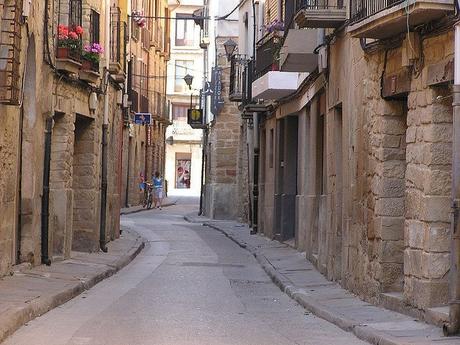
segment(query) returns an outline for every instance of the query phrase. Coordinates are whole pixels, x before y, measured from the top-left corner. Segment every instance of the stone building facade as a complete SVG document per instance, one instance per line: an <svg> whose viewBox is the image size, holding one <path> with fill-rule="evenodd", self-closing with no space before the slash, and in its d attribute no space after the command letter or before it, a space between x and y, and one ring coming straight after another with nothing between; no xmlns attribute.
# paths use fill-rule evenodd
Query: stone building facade
<svg viewBox="0 0 460 345"><path fill-rule="evenodd" d="M170 58L170 20L163 19L170 16L167 0L160 1L132 1L128 3L130 13L141 13L140 19L145 19L138 23L136 17L132 17L127 48L127 80L126 89L130 106L129 110L126 110L123 137L122 161L124 162L121 174L121 202L125 207L143 204L143 193L139 187L142 177L151 182L153 174L157 171L164 177L165 157L165 132L170 123L169 118L169 108L166 95L167 64ZM151 119L149 123L135 123L135 116L140 113L149 114Z"/></svg>
<svg viewBox="0 0 460 345"><path fill-rule="evenodd" d="M171 60L168 66L168 75L175 76L168 79L167 88L167 96L171 106L171 119L172 125L168 127L166 135L167 139L165 177L168 183L168 194L189 195L199 196L202 188L203 140L203 129L192 129L187 122L187 110L191 107L198 107L201 102L199 91L203 84L204 74L204 60L205 50L200 37L200 27L191 20L184 21L179 19L172 22L176 25L172 25L170 42L171 48ZM190 0L181 2L179 6L175 1L171 1L171 15L176 18L187 16L192 17L194 12L202 9L203 1ZM183 79L187 74L193 76L193 82L190 90Z"/></svg>
<svg viewBox="0 0 460 345"><path fill-rule="evenodd" d="M10 273L13 265L24 263L36 265L69 258L72 250L92 252L106 249L105 244L119 236L119 216L122 199L122 162L123 142L129 120L123 95L127 89L125 52L127 47L124 38L131 1L115 0L110 3L92 0L16 1L7 0L0 3L2 34L0 38L0 104L2 119L0 126L0 211L2 218L0 225L0 276ZM105 49L98 64L85 64L82 58L84 45L98 43ZM78 44L70 45L64 30L79 31ZM164 138L158 129L153 140L160 152L164 147ZM161 165L161 154L157 155L156 163Z"/></svg>
<svg viewBox="0 0 460 345"><path fill-rule="evenodd" d="M407 9L401 1L372 10L356 8L357 1L335 4L313 14L305 1L299 7L292 1L279 2L277 7L267 0L256 14L267 28L273 15L287 25L279 42L276 33L261 34L257 43L256 76L251 82L253 103L242 104L244 111L255 109L254 104L261 106L257 112L260 150L257 229L267 237L284 241L298 248L325 275L368 301L402 311L440 325L448 320L449 287L453 288L449 274L451 270L452 182L453 121L452 96L455 9L453 4L430 3L430 24L418 22L421 15L427 15L424 5L417 1ZM264 61L263 50L271 43L280 58ZM239 40L248 41L242 30L248 24L241 24ZM397 28L402 19L409 20L409 33L405 24Z"/></svg>

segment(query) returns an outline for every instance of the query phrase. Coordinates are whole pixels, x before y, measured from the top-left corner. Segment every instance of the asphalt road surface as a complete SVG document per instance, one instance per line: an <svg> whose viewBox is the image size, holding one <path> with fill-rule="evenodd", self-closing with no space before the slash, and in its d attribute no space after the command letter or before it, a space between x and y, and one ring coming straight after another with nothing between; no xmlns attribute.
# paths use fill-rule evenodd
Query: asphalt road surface
<svg viewBox="0 0 460 345"><path fill-rule="evenodd" d="M197 210L196 199L183 197L176 206L124 216L121 225L139 232L148 242L143 252L129 265L116 275L102 282L89 291L24 326L6 341L4 345L213 345L282 345L286 344L339 345L366 344L350 334L325 321L310 314L284 294L276 287L251 255L220 233L210 228L184 222L183 215Z"/></svg>

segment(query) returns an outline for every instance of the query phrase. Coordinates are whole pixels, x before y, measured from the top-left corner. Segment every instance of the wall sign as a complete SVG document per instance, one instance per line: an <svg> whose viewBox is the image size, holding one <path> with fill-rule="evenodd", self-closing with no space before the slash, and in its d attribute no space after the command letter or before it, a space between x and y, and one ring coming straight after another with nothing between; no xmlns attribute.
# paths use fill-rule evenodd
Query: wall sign
<svg viewBox="0 0 460 345"><path fill-rule="evenodd" d="M211 111L214 116L218 116L219 112L223 109L224 103L222 88L222 72L223 74L222 68L217 67L212 69L211 88L212 86L211 103Z"/></svg>
<svg viewBox="0 0 460 345"><path fill-rule="evenodd" d="M152 123L152 115L149 113L135 113L134 116L134 123L137 125L151 125Z"/></svg>

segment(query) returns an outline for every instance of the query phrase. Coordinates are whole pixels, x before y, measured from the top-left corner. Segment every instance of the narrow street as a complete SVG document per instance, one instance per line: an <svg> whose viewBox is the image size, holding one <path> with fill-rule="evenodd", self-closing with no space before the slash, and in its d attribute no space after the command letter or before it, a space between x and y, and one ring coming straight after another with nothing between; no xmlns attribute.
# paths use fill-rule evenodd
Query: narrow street
<svg viewBox="0 0 460 345"><path fill-rule="evenodd" d="M145 248L135 260L118 274L104 281L75 299L28 323L7 340L3 345L109 345L237 344L259 345L280 344L345 345L365 344L352 335L306 312L276 287L251 255L222 234L210 228L185 222L183 216L196 210L197 199L183 198L175 206L123 216L122 228L131 228L143 236L148 242Z"/></svg>

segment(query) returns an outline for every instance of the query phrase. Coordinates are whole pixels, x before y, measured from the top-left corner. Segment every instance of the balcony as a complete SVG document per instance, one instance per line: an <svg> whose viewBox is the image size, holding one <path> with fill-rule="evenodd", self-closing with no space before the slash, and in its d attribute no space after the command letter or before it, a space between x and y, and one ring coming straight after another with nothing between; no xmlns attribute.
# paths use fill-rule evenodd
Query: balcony
<svg viewBox="0 0 460 345"><path fill-rule="evenodd" d="M279 70L279 54L281 49L283 36L283 32L275 31L264 36L257 44L256 50L257 54L255 65L256 73L256 77L260 77L269 72L270 71Z"/></svg>
<svg viewBox="0 0 460 345"><path fill-rule="evenodd" d="M407 30L407 21L409 21L409 26L412 27L440 19L449 14L453 13L455 9L454 0L350 0L351 12L350 25L347 31L354 37L364 38L383 39L388 38L399 34Z"/></svg>
<svg viewBox="0 0 460 345"><path fill-rule="evenodd" d="M249 104L252 100L252 84L254 72L254 64L253 60L249 60L246 55L233 55L231 62L230 80L229 91L229 97L230 101L234 102L238 102L244 105Z"/></svg>
<svg viewBox="0 0 460 345"><path fill-rule="evenodd" d="M2 39L0 39L0 50L2 53L0 59L0 104L18 105L20 102L20 90L21 86L20 81L20 60L21 38L21 30L20 25L22 6L22 1L15 1L4 4L2 15L0 19L2 23Z"/></svg>
<svg viewBox="0 0 460 345"><path fill-rule="evenodd" d="M229 99L230 101L235 102L241 102L243 99L244 72L247 59L245 55L232 55L230 74Z"/></svg>
<svg viewBox="0 0 460 345"><path fill-rule="evenodd" d="M336 28L341 26L347 19L347 11L343 0L297 0L296 4L297 8L297 14L295 17L295 21L300 28Z"/></svg>
<svg viewBox="0 0 460 345"><path fill-rule="evenodd" d="M287 37L280 51L280 66L282 71L289 72L305 72L312 73L318 66L318 55L313 52L318 45L317 30L311 29L291 29L288 33Z"/></svg>
<svg viewBox="0 0 460 345"><path fill-rule="evenodd" d="M306 78L307 74L303 73L274 71L269 71L261 77L256 80L252 83L252 95L254 99L273 100L278 100L291 95L296 92L302 81Z"/></svg>

